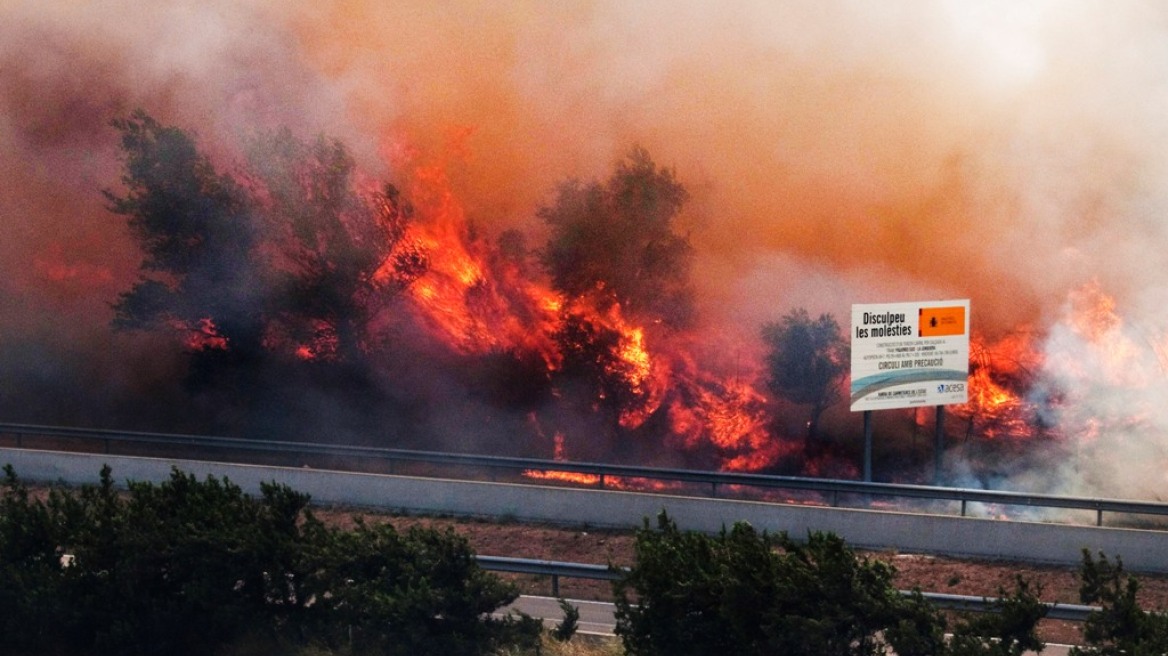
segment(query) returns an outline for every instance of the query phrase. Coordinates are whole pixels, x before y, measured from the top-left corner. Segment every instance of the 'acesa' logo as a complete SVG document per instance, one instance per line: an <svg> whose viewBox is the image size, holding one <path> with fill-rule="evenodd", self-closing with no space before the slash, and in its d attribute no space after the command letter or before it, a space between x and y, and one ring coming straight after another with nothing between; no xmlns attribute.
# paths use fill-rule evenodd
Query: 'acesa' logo
<svg viewBox="0 0 1168 656"><path fill-rule="evenodd" d="M940 384L937 388L938 393L954 393L963 392L965 389L965 383L954 383L952 384Z"/></svg>

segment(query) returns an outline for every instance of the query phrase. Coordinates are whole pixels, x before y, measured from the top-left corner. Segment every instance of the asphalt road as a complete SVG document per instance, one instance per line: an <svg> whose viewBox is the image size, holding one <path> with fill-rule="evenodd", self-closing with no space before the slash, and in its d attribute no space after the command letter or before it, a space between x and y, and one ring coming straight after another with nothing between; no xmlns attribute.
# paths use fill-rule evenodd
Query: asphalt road
<svg viewBox="0 0 1168 656"><path fill-rule="evenodd" d="M606 602L566 600L578 609L580 613L577 633L591 635L612 636L615 623L613 615L614 605ZM503 613L513 608L534 617L541 618L548 627L555 627L563 618L563 613L556 598L533 596L523 596L510 606L499 612ZM1069 652L1070 647L1065 645L1048 644L1040 656L1066 656Z"/></svg>
<svg viewBox="0 0 1168 656"><path fill-rule="evenodd" d="M592 601L568 600L570 604L576 607L580 613L577 632L582 634L612 636L615 625L614 616L614 607L612 603ZM522 596L510 606L502 610L502 612L513 608L534 617L541 618L548 627L555 627L563 618L563 612L556 598L535 596Z"/></svg>

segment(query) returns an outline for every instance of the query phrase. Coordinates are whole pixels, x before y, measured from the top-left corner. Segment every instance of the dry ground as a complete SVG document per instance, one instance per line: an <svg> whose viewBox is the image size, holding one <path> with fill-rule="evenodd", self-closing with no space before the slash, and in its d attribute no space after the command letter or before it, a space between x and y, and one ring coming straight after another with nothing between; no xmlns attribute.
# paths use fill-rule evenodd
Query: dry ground
<svg viewBox="0 0 1168 656"><path fill-rule="evenodd" d="M631 565L633 558L633 532L512 522L468 519L381 515L361 510L367 519L387 520L401 530L414 525L452 529L467 539L477 554L600 564ZM864 552L864 556L888 562L897 570L897 586L902 589L918 588L923 591L982 596L997 596L1002 588L1011 589L1018 575L1041 587L1043 600L1077 604L1079 583L1076 568L1001 561L979 561L928 555L891 552ZM1141 584L1141 603L1149 610L1168 610L1168 575L1136 574ZM560 580L560 593L562 597L611 601L611 584L601 581L570 580ZM1078 641L1081 624L1059 621L1044 621L1041 630L1044 639L1050 642L1074 644ZM508 575L524 594L551 595L551 583L548 578L523 575ZM330 522L347 523L353 511L342 509L318 510L318 516Z"/></svg>

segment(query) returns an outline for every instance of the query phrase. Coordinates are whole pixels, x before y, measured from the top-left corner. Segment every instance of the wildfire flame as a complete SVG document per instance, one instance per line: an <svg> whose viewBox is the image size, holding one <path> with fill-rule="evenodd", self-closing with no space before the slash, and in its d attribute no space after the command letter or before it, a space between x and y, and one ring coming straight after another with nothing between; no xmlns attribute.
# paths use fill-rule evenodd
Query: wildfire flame
<svg viewBox="0 0 1168 656"><path fill-rule="evenodd" d="M561 369L564 355L556 337L563 335L566 321L574 320L593 332L615 335L612 350L600 365L607 376L622 382L623 392L618 424L629 431L642 425L660 409L672 376L667 357L656 351L647 327L630 321L616 302L598 310L587 298L566 299L518 269L517 264L500 256L496 247L470 232L465 211L449 188L450 181L440 165L425 165L414 168L410 193L416 214L376 275L377 282L388 287L403 259L424 262L424 271L409 283L405 291L413 311L459 353L471 355L500 351L538 352L551 373ZM604 390L598 392L598 403L606 401Z"/></svg>
<svg viewBox="0 0 1168 656"><path fill-rule="evenodd" d="M1070 293L1062 321L1052 329L1047 348L1050 355L1044 365L1044 374L1059 395L1059 404L1051 413L1063 432L1081 443L1091 443L1103 438L1127 435L1143 435L1148 429L1159 430L1154 423L1163 389L1168 385L1168 369L1164 356L1165 335L1146 331L1125 321L1114 298L1106 293L1097 282L1092 282ZM1123 403L1114 402L1117 397L1123 397Z"/></svg>
<svg viewBox="0 0 1168 656"><path fill-rule="evenodd" d="M449 188L449 182L442 168L433 165L420 167L415 172L412 192L419 218L408 224L404 235L378 272L378 279L388 281L396 264L404 258L422 259L426 264L425 271L408 286L407 293L419 316L441 333L456 350L464 354L485 353L494 350L530 350L540 353L551 368L557 365L558 357L551 339L563 302L554 292L534 281L523 277L515 265L496 256L485 241L470 235L464 209Z"/></svg>
<svg viewBox="0 0 1168 656"><path fill-rule="evenodd" d="M971 339L971 355L968 403L954 407L955 414L966 422L966 435L976 434L989 439L1009 439L1020 440L1034 437L1037 408L1026 397L1026 391L1041 362L1041 357L1032 342L1030 332L1022 329L989 344L985 339Z"/></svg>
<svg viewBox="0 0 1168 656"><path fill-rule="evenodd" d="M599 276L571 287L558 278L555 288L527 265L532 259L523 248L475 230L442 164L413 162L406 172L408 212L392 186L372 195L375 213L361 215L382 219L386 242L373 258L372 291L363 287L361 294L385 294L407 317L412 330L424 326L426 343L447 348L453 362L486 362L522 366L504 385L528 376L543 386L531 398L572 398L569 411L591 416L578 424L555 408L531 412L541 450L549 444L538 424L552 425L554 459L565 462L571 446L588 439L605 440L638 455L680 450L682 457L663 460L733 471L768 471L802 450L803 438L781 435L772 398L763 392L762 356L730 368L713 365L714 338L682 321L666 321L662 312ZM951 410L964 424L965 436L1008 445L1059 433L1050 420L1064 393L1049 382L1092 380L1127 388L1164 384L1166 339L1134 330L1121 316L1116 301L1095 282L1070 293L1066 315L1047 335L1026 326L992 339L972 336L968 402ZM338 351L372 353L326 313L284 326L267 327L264 345L303 360L343 360ZM226 350L232 346L211 317L171 326L184 333L189 351ZM528 478L620 488L643 483L562 471L528 471ZM849 471L849 465L808 447L801 466L804 473ZM1094 436L1115 419L1089 416L1076 422L1076 431ZM625 270L599 270L619 282ZM1072 348L1049 348L1061 339L1072 343ZM372 267L367 264L360 277L367 283ZM573 289L571 298L556 289Z"/></svg>
<svg viewBox="0 0 1168 656"><path fill-rule="evenodd" d="M1162 351L1155 348L1161 343L1146 334L1137 340L1138 332L1119 315L1115 299L1104 292L1098 282L1092 282L1071 293L1064 323L1090 347L1077 362L1065 362L1059 364L1085 377L1097 377L1110 385L1140 388L1163 380L1165 374ZM1156 352L1157 358L1147 358L1149 348Z"/></svg>
<svg viewBox="0 0 1168 656"><path fill-rule="evenodd" d="M784 451L784 444L773 436L769 430L766 410L767 400L750 381L758 375L749 376L742 374L720 378L701 371L691 359L684 367L679 367L678 391L670 401L668 409L672 431L691 449L712 448L716 453L722 469L734 471L756 471L772 465Z"/></svg>
<svg viewBox="0 0 1168 656"><path fill-rule="evenodd" d="M192 325L186 322L173 322L172 327L185 334L185 346L190 351L213 350L228 350L228 341L219 331L213 320L207 316L199 320Z"/></svg>
<svg viewBox="0 0 1168 656"><path fill-rule="evenodd" d="M526 477L537 480L546 480L572 483L587 486L597 486L600 482L600 476L596 475L556 470L527 470L522 474ZM561 432L554 435L554 460L563 462L567 459L565 455L564 436Z"/></svg>
<svg viewBox="0 0 1168 656"><path fill-rule="evenodd" d="M1117 393L1151 389L1168 384L1168 374L1164 354L1165 336L1143 333L1125 321L1113 296L1106 293L1098 282L1093 281L1069 292L1063 318L1040 338L1037 331L1024 327L994 342L975 340L971 345L971 367L968 403L955 408L956 414L967 422L967 433L990 439L1029 440L1045 435L1062 440L1072 435L1089 441L1117 425L1127 430L1142 423L1152 413L1133 402L1125 403L1123 416L1082 415L1076 408L1093 406L1083 395L1089 393L1104 397ZM1033 387L1038 380L1044 381L1041 390Z"/></svg>
<svg viewBox="0 0 1168 656"><path fill-rule="evenodd" d="M482 354L503 349L539 352L550 374L560 370L564 362L563 343L566 321L583 327L584 337L595 334L612 335L607 354L599 364L605 376L620 382L621 391L617 422L623 430L635 431L658 414L663 416L675 443L691 451L707 452L720 467L731 470L758 470L773 464L784 448L767 427L766 399L745 376L720 378L698 365L692 352L678 340L669 340L654 326L641 325L626 317L619 303L610 303L598 310L589 298L566 299L519 270L516 264L503 259L488 241L469 233L465 211L449 188L449 179L439 165L418 166L412 177L411 196L416 214L377 275L380 283L388 286L400 261L411 258L425 263L424 271L406 287L406 295L413 310L457 351L464 354ZM595 485L598 478L566 472L532 472L526 476ZM558 431L553 438L556 459L564 459L566 436ZM596 403L609 401L601 389Z"/></svg>

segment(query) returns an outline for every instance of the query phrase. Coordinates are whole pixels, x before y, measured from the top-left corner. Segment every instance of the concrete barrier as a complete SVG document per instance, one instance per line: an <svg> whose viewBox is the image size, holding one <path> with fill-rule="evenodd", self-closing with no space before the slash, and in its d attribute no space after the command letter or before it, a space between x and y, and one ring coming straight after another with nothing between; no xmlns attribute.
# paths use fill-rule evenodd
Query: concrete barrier
<svg viewBox="0 0 1168 656"><path fill-rule="evenodd" d="M1080 563L1083 549L1120 557L1130 571L1168 572L1168 532L983 519L948 516L683 497L627 492L478 482L180 460L54 452L3 448L0 452L0 463L11 463L22 480L76 484L97 482L102 463L110 464L115 481L165 481L173 467L202 478L209 475L225 477L252 494L258 492L262 482L277 481L312 496L317 504L355 506L422 514L448 514L615 528L633 528L665 509L682 529L715 532L740 520L771 532L785 531L797 538L811 531L833 532L858 548L1073 565Z"/></svg>

